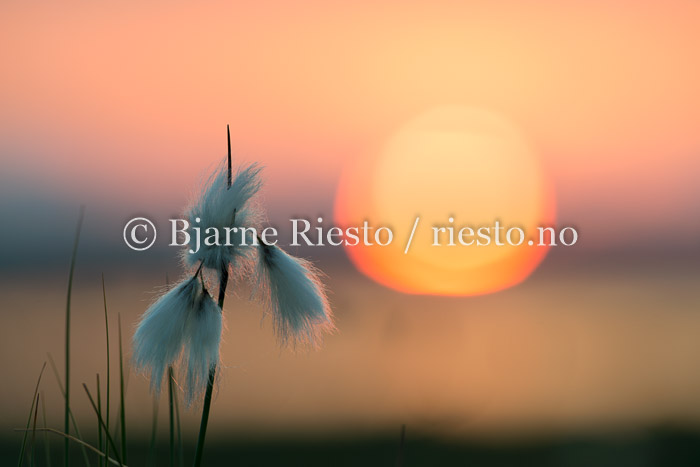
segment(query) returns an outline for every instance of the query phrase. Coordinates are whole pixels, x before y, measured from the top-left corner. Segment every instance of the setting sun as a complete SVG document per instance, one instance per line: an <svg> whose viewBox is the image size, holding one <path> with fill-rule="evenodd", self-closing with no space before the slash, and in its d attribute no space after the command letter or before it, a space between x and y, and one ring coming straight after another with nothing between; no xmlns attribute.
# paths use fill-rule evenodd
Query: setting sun
<svg viewBox="0 0 700 467"><path fill-rule="evenodd" d="M551 225L554 219L554 201L539 163L525 137L512 124L496 113L478 109L458 107L441 107L424 113L407 123L388 139L382 147L349 165L344 172L336 197L335 221L340 226L363 222L391 227L397 240L387 246L346 246L350 259L363 273L382 284L407 293L449 295L473 295L493 292L517 284L528 276L545 256L548 246L538 246L538 226ZM521 228L526 236L520 245L497 245L496 241L478 242L465 238L480 230L495 235L494 223L502 225L501 237L511 227ZM417 215L420 219L408 254L403 251Z"/></svg>

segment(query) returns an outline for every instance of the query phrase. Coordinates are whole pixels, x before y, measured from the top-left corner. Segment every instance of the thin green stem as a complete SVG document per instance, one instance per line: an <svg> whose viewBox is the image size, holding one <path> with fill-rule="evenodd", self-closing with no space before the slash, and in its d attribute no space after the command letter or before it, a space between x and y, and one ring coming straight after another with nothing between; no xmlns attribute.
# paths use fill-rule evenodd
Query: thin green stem
<svg viewBox="0 0 700 467"><path fill-rule="evenodd" d="M210 367L209 373L208 382L205 394L197 446L195 454L194 467L200 467L201 463L209 416L212 396L216 373L216 366L215 364ZM219 295L218 300L219 307L222 311L225 297L228 280L228 267L223 267L220 273Z"/></svg>
<svg viewBox="0 0 700 467"><path fill-rule="evenodd" d="M34 447L35 445L36 431L37 427L36 427L38 415L38 411L40 402L40 392L36 396L36 404L34 410L34 419L32 429L32 437L30 447L30 467L34 467L35 463L35 451Z"/></svg>
<svg viewBox="0 0 700 467"><path fill-rule="evenodd" d="M118 452L116 446L112 437L109 432L108 428L104 424L104 420L100 417L99 412L92 396L86 384L83 383L83 387L93 408L95 412L98 416L98 419L105 431L106 436L109 442L112 446L113 451L115 452L115 456L117 456L117 462L121 465L123 465L123 461L118 457L116 453Z"/></svg>
<svg viewBox="0 0 700 467"><path fill-rule="evenodd" d="M168 365L168 395L169 417L169 444L170 466L174 467L175 459L175 444L174 425L175 427L174 418L174 373L172 365ZM165 277L166 287L169 287L169 278L166 271Z"/></svg>
<svg viewBox="0 0 700 467"><path fill-rule="evenodd" d="M51 463L50 444L48 437L48 433L44 431L44 440L46 463L46 467L51 467ZM46 407L45 398L42 390L42 396L41 400L42 406L42 419L44 428L47 427Z"/></svg>
<svg viewBox="0 0 700 467"><path fill-rule="evenodd" d="M105 322L106 344L106 384L105 407L105 425L109 428L110 416L110 353L109 330L108 314L107 309L106 292L104 278L104 274L102 274L102 286L103 294L104 314ZM107 459L109 456L109 446L105 438L104 442L104 446L100 445L99 448L104 450Z"/></svg>
<svg viewBox="0 0 700 467"><path fill-rule="evenodd" d="M214 364L210 369L208 382L205 395L201 421L197 447L196 450L194 463L194 467L200 467L203 453L203 450L208 422L216 372L216 367Z"/></svg>
<svg viewBox="0 0 700 467"><path fill-rule="evenodd" d="M157 423L158 419L159 399L158 397L154 395L153 400L152 426L149 450L149 465L156 465L157 461L157 454L156 450L157 446Z"/></svg>
<svg viewBox="0 0 700 467"><path fill-rule="evenodd" d="M195 452L194 467L200 467L202 459L204 445L209 416L216 373L216 364L213 364L209 370L208 381L204 399L197 446ZM224 265L219 272L219 286L218 305L222 313L229 275L228 270L228 265ZM227 127L228 159L227 158L228 168L227 190L231 188L232 180L232 165L231 152L230 133L229 124ZM234 209L233 216L235 221L236 212Z"/></svg>
<svg viewBox="0 0 700 467"><path fill-rule="evenodd" d="M128 393L128 387L130 374L128 371L124 377L124 393L125 395L127 391ZM120 423L121 417L116 417L116 420L114 426L114 433L118 433L120 430ZM121 412L121 404L119 407L119 412Z"/></svg>
<svg viewBox="0 0 700 467"><path fill-rule="evenodd" d="M100 385L99 372L96 376L96 381L97 387L96 391L97 403L97 417L98 421L97 425L98 437L98 447L102 447L102 429L101 425L99 421L102 417L102 413L101 390ZM102 465L102 458L98 456L98 465Z"/></svg>
<svg viewBox="0 0 700 467"><path fill-rule="evenodd" d="M398 452L396 462L396 467L402 467L404 464L404 449L406 433L406 426L404 423L401 427L400 439Z"/></svg>
<svg viewBox="0 0 700 467"><path fill-rule="evenodd" d="M228 168L227 177L228 187L230 187L232 183L232 173L231 146L230 131L228 123L227 126L227 132L228 154L228 158L227 160L228 164Z"/></svg>
<svg viewBox="0 0 700 467"><path fill-rule="evenodd" d="M122 337L121 318L119 313L118 316L118 327L119 349L120 388L120 412L121 444L121 458L124 463L127 463L126 429L125 417L125 393L124 370L123 360Z"/></svg>
<svg viewBox="0 0 700 467"><path fill-rule="evenodd" d="M32 418L32 415L35 409L35 404L38 400L37 397L42 376L46 366L46 362L43 363L36 385L35 390L33 395L28 418L26 426L26 430L24 434L19 457L18 463L18 467L23 464L27 438Z"/></svg>
<svg viewBox="0 0 700 467"><path fill-rule="evenodd" d="M50 353L47 353L48 360L57 382L61 394L65 399L65 391L60 379L60 377L55 363ZM82 440L82 435L79 428L71 409L69 413L73 427L76 433L78 439ZM86 449L83 445L79 443L83 456L86 466L90 467L90 464Z"/></svg>
<svg viewBox="0 0 700 467"><path fill-rule="evenodd" d="M179 461L178 464L180 467L184 467L184 448L182 440L182 435L180 418L179 405L177 394L176 392L174 395L174 400L175 416L177 436L178 457Z"/></svg>
<svg viewBox="0 0 700 467"><path fill-rule="evenodd" d="M175 463L175 446L174 413L174 407L173 392L174 377L173 370L172 366L168 366L168 391L169 413L169 442L170 466L174 467Z"/></svg>
<svg viewBox="0 0 700 467"><path fill-rule="evenodd" d="M64 421L64 430L67 435L70 435L70 333L71 311L71 298L73 279L79 241L81 228L84 215L84 206L81 206L79 215L71 260L67 294L65 332L65 398ZM69 467L70 463L69 447L70 443L67 437L64 443L64 467Z"/></svg>

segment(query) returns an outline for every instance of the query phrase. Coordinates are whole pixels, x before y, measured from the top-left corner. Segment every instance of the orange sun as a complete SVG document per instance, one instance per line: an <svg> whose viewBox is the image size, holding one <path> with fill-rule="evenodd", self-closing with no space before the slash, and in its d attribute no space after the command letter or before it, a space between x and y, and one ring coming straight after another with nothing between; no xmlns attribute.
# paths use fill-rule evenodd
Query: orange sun
<svg viewBox="0 0 700 467"><path fill-rule="evenodd" d="M547 252L548 246L539 246L539 227L554 222L554 201L538 161L522 134L504 118L492 112L464 107L440 107L419 116L406 124L387 140L380 150L355 161L346 168L340 182L335 202L335 223L340 226L362 225L365 220L375 227L387 226L394 232L394 240L389 246L345 246L349 257L359 270L379 283L407 293L449 295L473 295L497 291L521 282L536 268ZM477 239L467 235L490 225L490 245L464 245L459 242L460 229L465 243ZM504 242L505 230L517 226L527 235L518 247ZM404 250L417 215L421 219L407 255ZM495 221L504 227L500 233L502 247L495 244ZM446 228L438 232L439 245L435 245L435 229ZM449 227L453 227L452 246L448 237Z"/></svg>

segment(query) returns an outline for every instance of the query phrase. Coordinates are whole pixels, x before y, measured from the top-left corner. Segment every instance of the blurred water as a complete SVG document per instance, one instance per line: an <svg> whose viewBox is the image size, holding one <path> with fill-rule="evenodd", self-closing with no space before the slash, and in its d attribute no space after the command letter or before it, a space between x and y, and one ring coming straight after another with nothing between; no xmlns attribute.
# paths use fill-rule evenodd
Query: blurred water
<svg viewBox="0 0 700 467"><path fill-rule="evenodd" d="M247 436L292 435L322 433L388 433L404 422L420 433L450 437L493 437L635 429L666 422L692 428L700 423L700 407L696 402L700 387L700 300L696 291L700 273L686 263L613 265L598 263L572 265L554 258L522 285L493 295L470 298L421 297L398 294L370 282L341 261L325 265L339 331L317 351L279 350L268 319L261 322L261 307L249 301L246 287L227 298L223 361L211 422L212 438L243 432ZM0 390L2 432L24 424L38 371L50 351L62 373L66 274L39 274L35 276L5 277L1 284L0 363L4 377ZM100 275L79 271L73 298L72 388L74 411L83 426L95 424L81 382L94 388L97 371L105 382L105 342ZM134 273L107 270L106 277L112 344L112 408L116 410L117 316L121 315L126 353L135 322L164 281L164 272L148 270ZM148 434L153 405L144 377L132 374L128 378L127 409L129 431L136 436ZM50 425L62 425L62 403L52 370L47 367L42 384ZM193 436L199 422L197 409L184 412L186 432ZM161 399L161 418L165 424L167 408Z"/></svg>

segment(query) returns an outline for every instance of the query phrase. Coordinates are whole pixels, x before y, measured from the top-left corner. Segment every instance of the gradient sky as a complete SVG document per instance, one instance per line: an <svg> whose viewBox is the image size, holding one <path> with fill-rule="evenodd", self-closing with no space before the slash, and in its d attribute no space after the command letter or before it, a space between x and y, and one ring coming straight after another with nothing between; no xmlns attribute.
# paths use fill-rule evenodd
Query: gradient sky
<svg viewBox="0 0 700 467"><path fill-rule="evenodd" d="M690 0L662 2L390 2L376 3L280 2L182 2L74 3L7 2L0 6L0 156L3 182L22 201L40 185L53 201L86 202L101 212L118 206L120 212L176 213L203 174L225 155L225 123L231 123L236 155L267 164L267 197L279 217L330 211L337 180L346 162L370 151L411 118L439 104L474 106L501 113L530 137L555 187L560 222L582 229L582 247L614 248L630 241L666 245L670 233L674 245L695 245L700 225L697 204L700 189L695 179L700 167L700 53L700 3Z"/></svg>

